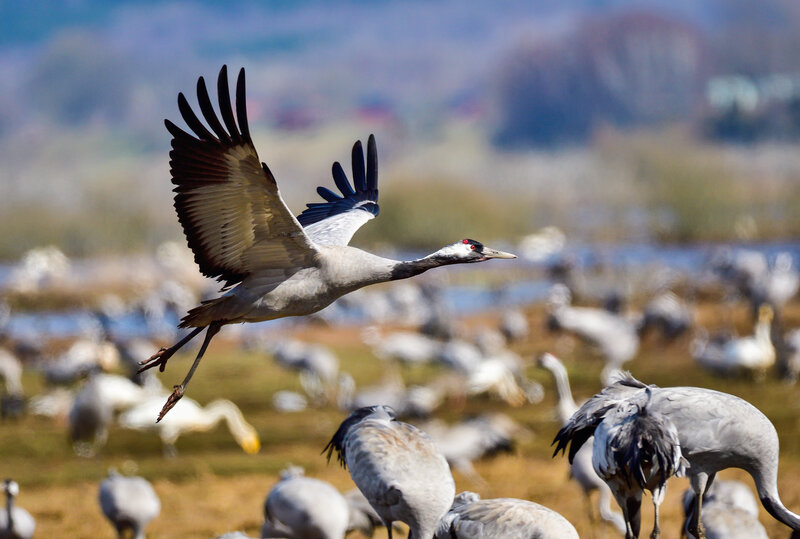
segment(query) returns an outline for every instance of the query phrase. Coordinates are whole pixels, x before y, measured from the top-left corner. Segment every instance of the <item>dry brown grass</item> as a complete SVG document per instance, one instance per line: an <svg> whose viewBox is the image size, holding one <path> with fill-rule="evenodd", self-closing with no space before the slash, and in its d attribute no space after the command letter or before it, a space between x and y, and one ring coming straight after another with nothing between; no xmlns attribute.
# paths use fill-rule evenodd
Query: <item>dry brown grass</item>
<svg viewBox="0 0 800 539"><path fill-rule="evenodd" d="M0 475L15 477L21 484L19 503L38 519L37 537L113 538L112 528L104 520L96 500L98 483L111 466L150 478L162 500L162 515L148 528L152 537L211 537L237 528L256 536L261 525L263 500L281 468L290 463L304 466L309 474L329 481L343 490L353 487L347 472L336 465L327 465L320 451L345 414L331 408L281 415L270 408L270 396L278 389L299 387L295 375L281 371L266 357L240 352L222 340L214 343L190 390L190 396L204 403L223 395L235 401L261 434L263 447L259 455L245 456L222 426L211 432L187 435L178 442L179 457L172 459L163 458L157 436L114 429L101 456L87 460L72 455L63 426L32 417L0 426ZM553 412L554 392L549 375L531 366L528 373L547 386L545 402L511 410L490 399L470 400L462 411L446 405L440 416L452 421L462 414L490 410L505 410L534 433L510 454L479 462L476 467L488 484L480 486L456 474L457 488L479 491L485 497L511 496L533 500L555 509L574 523L582 537L617 537L615 530L604 524L591 524L580 489L569 480L566 457L551 458L550 442L557 428ZM800 512L800 421L800 392L772 378L758 386L746 380L716 379L697 369L687 356L688 337L667 345L650 338L630 368L639 379L663 385L696 385L714 388L742 396L763 410L777 426L782 441L780 493L787 507ZM528 312L536 332L516 349L527 358L548 349L561 355L570 371L576 398L585 398L598 390L601 364L586 347L544 332L544 315L538 308ZM382 366L360 343L357 328L303 328L297 334L331 345L337 351L345 369L353 373L360 384L380 379ZM662 514L664 538L677 537L681 518L678 498L688 482L672 480ZM169 385L183 375L189 358L185 355L171 362L162 380ZM771 537L788 537L788 529L762 511L761 519ZM701 322L709 326L722 319L720 306L706 305L701 311ZM746 309L736 310L731 315L744 333L748 325ZM648 497L643 510L643 531L648 532L653 519ZM407 376L418 381L431 377L432 368L410 370ZM785 315L790 326L800 325L800 309L796 305ZM720 475L753 483L743 472L732 470ZM491 314L467 321L473 326L496 320ZM25 382L30 391L40 384L28 374Z"/></svg>

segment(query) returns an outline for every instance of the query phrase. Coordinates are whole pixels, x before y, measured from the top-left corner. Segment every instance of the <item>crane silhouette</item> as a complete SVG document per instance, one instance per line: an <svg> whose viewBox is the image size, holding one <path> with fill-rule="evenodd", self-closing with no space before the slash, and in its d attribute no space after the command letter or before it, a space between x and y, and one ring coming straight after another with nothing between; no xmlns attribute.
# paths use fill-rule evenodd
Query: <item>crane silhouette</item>
<svg viewBox="0 0 800 539"><path fill-rule="evenodd" d="M276 180L266 164L260 162L249 131L245 101L245 71L240 69L236 87L235 115L230 97L227 68L223 65L216 83L221 121L212 106L204 79L200 77L197 84L198 103L208 128L198 118L181 92L178 97L179 110L194 136L165 119L166 129L173 135L170 165L175 194L174 203L184 233L202 274L222 281L224 294L193 309L181 320L180 327L193 329L170 348L163 348L143 363L141 371L158 366L162 372L170 356L206 328L205 339L183 382L176 386L158 416L159 421L183 395L212 338L225 324L262 321L317 312L343 295L371 284L408 278L439 266L486 261L492 258L516 258L512 254L491 249L474 240L465 239L419 259L407 261L390 260L347 245L357 229L378 214L378 159L374 135L368 138L366 161L360 140L352 148L352 186L339 162L332 165L333 180L341 195L321 186L316 191L325 201L307 204L307 208L295 218L281 198Z"/></svg>

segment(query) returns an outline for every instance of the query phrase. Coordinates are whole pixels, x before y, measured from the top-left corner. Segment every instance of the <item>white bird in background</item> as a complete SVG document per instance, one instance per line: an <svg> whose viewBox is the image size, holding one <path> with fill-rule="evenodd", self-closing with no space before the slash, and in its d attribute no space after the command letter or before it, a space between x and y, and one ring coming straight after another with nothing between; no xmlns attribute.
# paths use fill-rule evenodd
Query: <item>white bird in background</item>
<svg viewBox="0 0 800 539"><path fill-rule="evenodd" d="M134 539L144 539L146 526L159 515L161 508L161 501L152 486L147 480L141 477L129 477L123 476L112 470L107 477L100 483L98 499L103 513L117 531L119 538L125 537L126 531L130 530Z"/></svg>
<svg viewBox="0 0 800 539"><path fill-rule="evenodd" d="M554 330L564 330L573 334L590 344L596 346L604 357L606 365L602 373L603 382L608 383L612 374L621 368L623 364L634 358L639 348L639 338L635 325L626 318L603 309L586 307L574 307L570 305L570 294L565 285L554 285L549 302L549 327Z"/></svg>
<svg viewBox="0 0 800 539"><path fill-rule="evenodd" d="M441 521L434 535L435 539L465 539L488 538L523 539L579 539L578 534L573 525L560 514L539 504L525 500L512 498L482 499L475 493L466 491L456 495L451 508Z"/></svg>
<svg viewBox="0 0 800 539"><path fill-rule="evenodd" d="M347 502L337 489L325 481L304 476L303 468L291 467L281 472L280 479L267 496L264 507L265 522L261 531L261 537L268 537L320 539L343 539L348 526L349 510Z"/></svg>
<svg viewBox="0 0 800 539"><path fill-rule="evenodd" d="M0 378L3 382L3 388L0 394L0 416L4 419L8 417L16 417L22 414L25 408L25 402L24 389L22 383L22 375L23 369L21 361L12 353L0 347Z"/></svg>
<svg viewBox="0 0 800 539"><path fill-rule="evenodd" d="M308 395L317 402L326 402L336 385L339 368L339 361L333 352L328 348L322 345L314 343L307 343L294 339L288 339L269 347L276 362L285 368L299 372L301 385Z"/></svg>
<svg viewBox="0 0 800 539"><path fill-rule="evenodd" d="M656 539L660 536L659 519L659 508L665 497L667 480L673 476L683 476L687 464L682 455L676 427L667 416L649 406L651 394L648 389L642 394L627 400L608 410L594 432L594 441L592 461L596 473L608 484L623 512L627 526L626 539L639 538L642 494L645 489L650 490L654 507L654 525L651 538Z"/></svg>
<svg viewBox="0 0 800 539"><path fill-rule="evenodd" d="M70 437L73 443L74 452L78 455L84 457L92 457L105 445L108 435L108 429L113 420L113 407L105 400L98 371L93 370L82 388L76 393L69 412Z"/></svg>
<svg viewBox="0 0 800 539"><path fill-rule="evenodd" d="M706 539L768 539L768 535L758 519L759 512L757 502L750 489L744 484L738 481L716 479L708 488L703 498L702 507L702 522L706 535ZM685 530L692 517L692 511L695 505L695 494L690 488L684 492L682 499L685 517L684 524Z"/></svg>
<svg viewBox="0 0 800 539"><path fill-rule="evenodd" d="M528 337L530 333L530 325L524 312L518 309L508 309L503 312L500 323L500 330L508 342L520 341Z"/></svg>
<svg viewBox="0 0 800 539"><path fill-rule="evenodd" d="M512 419L504 414L486 414L464 420L451 426L439 420L430 421L421 426L422 430L428 434L433 440L450 465L464 475L474 481L484 482L472 465L475 460L501 452L511 451L517 435L521 434L524 429Z"/></svg>
<svg viewBox="0 0 800 539"><path fill-rule="evenodd" d="M0 537L12 539L29 539L33 536L35 528L35 521L28 511L20 507L16 507L14 503L16 498L19 494L19 486L17 482L10 479L5 479L2 484L2 489L6 496L6 505L5 510L0 510Z"/></svg>
<svg viewBox="0 0 800 539"><path fill-rule="evenodd" d="M783 367L785 378L788 382L794 384L800 376L800 329L794 329L786 334L784 338L784 342L786 346L786 352Z"/></svg>
<svg viewBox="0 0 800 539"><path fill-rule="evenodd" d="M112 422L114 413L127 409L151 397L163 398L166 392L156 377L150 377L146 386L140 386L123 376L98 372L100 368L96 367L89 373L89 377L71 400L69 411L70 434L73 441L76 454L83 456L92 456L107 442L108 428ZM36 401L36 409L40 411L42 402L48 402L40 399ZM57 401L53 402L57 405L61 404Z"/></svg>
<svg viewBox="0 0 800 539"><path fill-rule="evenodd" d="M800 531L800 516L788 510L781 502L777 487L778 457L778 437L774 427L767 417L749 403L732 395L702 388L690 387L661 388L644 384L626 374L582 405L557 435L554 441L558 443L556 452L565 450L570 443L569 454L570 460L589 437L593 435L606 413L626 401L635 401L647 392L651 393L647 408L665 416L676 426L682 455L690 463L686 472L696 496L695 507L687 531L694 537L700 537L701 505L702 496L718 471L733 467L744 469L753 477L761 503L772 516L796 531Z"/></svg>
<svg viewBox="0 0 800 539"><path fill-rule="evenodd" d="M674 339L692 327L695 315L686 303L674 293L670 291L664 291L653 298L645 305L639 329L640 334L646 333L650 328L657 329L665 339Z"/></svg>
<svg viewBox="0 0 800 539"><path fill-rule="evenodd" d="M371 406L354 411L341 425L325 448L329 459L335 451L340 463L348 469L353 480L387 526L389 538L392 537L392 523L399 520L410 527L409 537L415 539L431 539L439 521L450 508L455 492L455 485L446 460L429 436L412 425L396 421L394 411L386 406Z"/></svg>
<svg viewBox="0 0 800 539"><path fill-rule="evenodd" d="M162 397L157 396L149 398L121 414L118 420L120 425L125 428L144 431L157 430L163 444L166 455L176 455L175 443L180 436L189 432L210 430L223 420L236 441L247 454L256 454L260 448L260 442L257 432L244 418L241 412L235 404L225 399L218 399L202 407L195 401L191 399L182 400L168 419L157 423L153 421L154 414L161 408Z"/></svg>
<svg viewBox="0 0 800 539"><path fill-rule="evenodd" d="M348 506L349 514L347 529L348 534L352 531L358 531L368 537L372 537L376 528L384 526L381 518L360 490L356 488L343 494ZM395 526L395 531L400 530L399 526Z"/></svg>
<svg viewBox="0 0 800 539"><path fill-rule="evenodd" d="M397 362L412 365L429 363L434 360L443 345L441 341L417 332L398 331L382 335L376 326L371 326L362 332L362 341L372 349L373 354L381 360Z"/></svg>
<svg viewBox="0 0 800 539"><path fill-rule="evenodd" d="M720 374L751 373L757 379L763 379L768 368L775 364L776 354L771 338L771 325L773 314L772 308L767 305L761 305L753 336L734 338L721 342L708 339L707 335L701 336L694 340L691 346L691 353L695 360L703 367Z"/></svg>
<svg viewBox="0 0 800 539"><path fill-rule="evenodd" d="M592 461L594 438L590 437L575 455L570 465L570 475L581 487L586 498L590 519L594 520L590 497L593 491L598 491L598 509L601 517L613 525L623 534L628 530L623 516L611 508L612 493L605 481L601 479L595 471ZM539 365L551 372L555 380L558 398L556 406L557 414L560 425L566 425L578 407L572 395L567 371L561 361L551 354L545 353L538 360Z"/></svg>
<svg viewBox="0 0 800 539"><path fill-rule="evenodd" d="M760 306L765 303L773 308L779 315L782 311L784 306L797 292L800 287L800 272L794 267L791 252L781 252L776 255L774 265L770 267L767 257L762 253L750 250L741 249L736 251L725 250L717 253L712 261L712 267L724 279L735 286L738 291L749 299L755 313Z"/></svg>
<svg viewBox="0 0 800 539"><path fill-rule="evenodd" d="M206 337L186 377L175 389L159 415L159 420L182 396L212 337L226 324L263 321L290 316L308 315L322 309L339 297L368 285L412 277L436 267L452 264L481 262L494 258L516 258L511 254L494 250L468 238L414 261L398 261L380 257L347 245L359 227L378 214L378 170L377 149L374 136L368 138L366 165L360 141L352 149L352 186L338 161L333 166L333 177L341 196L322 186L316 190L325 202L311 203L296 219L282 200L274 177L265 163L260 163L250 135L246 110L244 69L240 71L236 87L236 113L231 103L226 66L222 66L217 86L220 120L211 103L203 77L197 83L198 104L208 127L199 120L181 92L178 97L179 110L194 136L166 120L165 125L173 137L170 163L177 215L202 274L224 281L225 294L190 310L179 325L193 330L170 348L162 349L146 361L142 369L157 367L163 370L170 356L207 327Z"/></svg>

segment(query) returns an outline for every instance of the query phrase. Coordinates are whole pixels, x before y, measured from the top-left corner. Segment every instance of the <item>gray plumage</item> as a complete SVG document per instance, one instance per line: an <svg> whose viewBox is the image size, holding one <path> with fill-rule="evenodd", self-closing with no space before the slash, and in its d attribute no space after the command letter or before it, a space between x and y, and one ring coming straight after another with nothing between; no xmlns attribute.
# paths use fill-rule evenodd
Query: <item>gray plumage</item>
<svg viewBox="0 0 800 539"><path fill-rule="evenodd" d="M518 539L578 539L578 534L573 525L558 513L537 503L513 498L502 498L481 500L477 494L470 492L461 492L455 499L450 510L441 521L434 535L435 539L476 539L491 538Z"/></svg>
<svg viewBox="0 0 800 539"><path fill-rule="evenodd" d="M487 414L467 419L456 424L450 426L438 421L432 421L423 426L424 431L429 434L452 467L471 479L480 481L481 479L472 464L475 460L501 452L507 452L512 450L515 436L522 431L521 427L508 416L499 414Z"/></svg>
<svg viewBox="0 0 800 539"><path fill-rule="evenodd" d="M647 332L651 328L659 331L664 338L673 339L687 331L693 324L694 316L692 311L677 295L670 291L665 291L652 298L644 307L642 319L638 329L640 334Z"/></svg>
<svg viewBox="0 0 800 539"><path fill-rule="evenodd" d="M390 539L392 535L391 524L396 521L404 522L410 529L409 537L416 539L431 539L439 521L450 508L455 492L455 485L447 462L429 436L412 425L396 421L394 411L387 406L374 406L356 410L341 425L325 449L329 459L335 451L340 462L347 467L355 483L379 515L387 527Z"/></svg>
<svg viewBox="0 0 800 539"><path fill-rule="evenodd" d="M135 539L144 539L146 526L159 515L161 508L160 500L152 486L146 479L139 477L126 477L111 471L106 479L101 482L99 490L99 502L103 513L116 530L121 539L128 530Z"/></svg>
<svg viewBox="0 0 800 539"><path fill-rule="evenodd" d="M343 494L349 510L349 515L347 529L348 534L352 531L358 531L368 537L372 537L375 529L384 525L381 518L360 490L356 488Z"/></svg>
<svg viewBox="0 0 800 539"><path fill-rule="evenodd" d="M181 398L211 339L223 325L241 322L255 322L316 313L341 296L371 284L408 278L443 265L484 261L493 258L516 258L511 254L493 250L469 238L411 262L386 259L347 245L355 232L378 213L378 158L374 135L368 138L366 160L360 140L352 148L352 185L338 161L333 165L332 176L341 195L321 186L316 191L325 201L308 204L306 210L295 218L281 197L276 180L266 164L261 163L250 136L246 109L244 69L240 71L236 86L235 113L230 96L226 66L222 66L217 85L219 116L214 109L203 77L197 81L198 105L208 127L199 119L182 93L178 97L179 110L193 135L167 120L165 125L173 137L170 164L175 194L174 204L190 248L202 273L225 283L225 294L190 310L179 325L193 330L171 348L161 350L145 362L142 370L157 367L163 369L171 355L207 327L207 333L191 370L166 402L159 419Z"/></svg>
<svg viewBox="0 0 800 539"><path fill-rule="evenodd" d="M719 470L734 467L744 469L753 477L760 500L765 508L773 517L795 530L800 530L800 517L786 509L779 497L777 485L779 443L776 431L769 419L749 403L733 395L696 387L681 387L663 388L645 385L627 374L587 401L572 417L569 423L560 430L554 441L557 445L556 452L566 450L568 444L570 460L584 442L593 434L607 412L622 402L639 397L646 392L651 392L648 408L667 416L676 427L682 453L689 463L687 473L696 496L696 510L688 531L697 538L699 534L702 502L700 497Z"/></svg>
<svg viewBox="0 0 800 539"><path fill-rule="evenodd" d="M759 512L757 502L750 489L744 484L738 481L717 479L711 484L704 495L702 507L702 522L706 535L706 539L768 539L765 529L758 520ZM682 498L685 518L684 523L684 530L689 525L695 505L695 496L690 487L684 493Z"/></svg>
<svg viewBox="0 0 800 539"><path fill-rule="evenodd" d="M3 491L6 496L6 505L4 510L0 510L0 539L28 539L33 536L35 529L35 521L28 511L20 507L14 505L15 499L19 493L19 487L16 481L9 479L5 479L2 484Z"/></svg>
<svg viewBox="0 0 800 539"><path fill-rule="evenodd" d="M510 309L503 312L500 323L500 330L506 339L510 342L519 341L527 338L530 333L530 326L527 318L524 312L518 309Z"/></svg>
<svg viewBox="0 0 800 539"><path fill-rule="evenodd" d="M626 524L622 515L611 508L612 493L606 482L601 479L595 471L592 462L592 458L594 443L594 437L590 437L575 455L570 465L570 476L581 486L589 506L590 518L594 518L591 510L590 499L591 492L596 490L598 494L598 508L601 518L612 524L622 533L626 533ZM573 398L567 371L561 361L551 354L545 353L537 360L540 366L550 371L554 378L558 397L557 404L557 415L560 425L566 425L578 407Z"/></svg>
<svg viewBox="0 0 800 539"><path fill-rule="evenodd" d="M103 397L100 378L98 374L92 373L89 378L77 394L76 394L69 412L70 437L73 443L73 448L76 454L85 457L94 456L98 450L104 446L107 440L109 426L113 419L113 408Z"/></svg>
<svg viewBox="0 0 800 539"><path fill-rule="evenodd" d="M548 326L554 330L564 330L576 336L599 350L607 363L602 373L603 382L607 384L613 372L621 368L623 364L633 359L638 351L640 342L636 326L629 320L622 316L603 309L587 307L574 307L569 304L571 297L567 287L556 285L551 293Z"/></svg>
<svg viewBox="0 0 800 539"><path fill-rule="evenodd" d="M265 520L260 537L283 537L293 539L342 539L347 529L349 513L348 505L343 496L332 485L319 479L304 477L302 468L292 467L282 472L280 479L267 496L264 507Z"/></svg>
<svg viewBox="0 0 800 539"><path fill-rule="evenodd" d="M639 538L642 494L645 489L651 492L654 508L654 526L650 538L655 539L660 536L659 519L659 508L664 499L668 479L673 476L683 476L686 462L682 457L677 430L668 417L649 407L651 393L649 389L608 410L594 432L592 463L596 472L609 486L623 512L626 523L626 539Z"/></svg>

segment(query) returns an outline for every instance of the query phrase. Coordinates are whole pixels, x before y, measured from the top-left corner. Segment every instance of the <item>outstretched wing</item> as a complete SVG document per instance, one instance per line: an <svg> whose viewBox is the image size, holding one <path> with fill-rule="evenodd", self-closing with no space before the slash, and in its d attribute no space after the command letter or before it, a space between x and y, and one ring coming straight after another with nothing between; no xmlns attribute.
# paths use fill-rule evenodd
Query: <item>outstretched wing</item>
<svg viewBox="0 0 800 539"><path fill-rule="evenodd" d="M217 84L219 108L224 128L213 108L202 76L197 83L198 104L211 131L198 119L182 93L178 97L179 110L195 137L165 119L165 125L173 137L170 165L175 194L174 205L189 245L203 274L225 282L225 288L234 285L255 271L280 270L291 272L313 264L317 250L281 198L275 179L265 163L260 163L249 132L245 103L245 81L244 68L239 73L236 90L236 117L233 112L228 85L227 69L224 65L220 71Z"/></svg>
<svg viewBox="0 0 800 539"><path fill-rule="evenodd" d="M341 197L326 187L318 187L317 192L326 202L307 204L307 208L298 216L298 220L305 228L305 232L315 243L327 245L347 245L355 233L364 223L378 215L378 172L377 151L374 135L370 135L368 141L366 164L366 169L361 141L357 141L352 148L352 167L354 190L339 162L335 162L332 167L332 174L337 187L341 193Z"/></svg>

